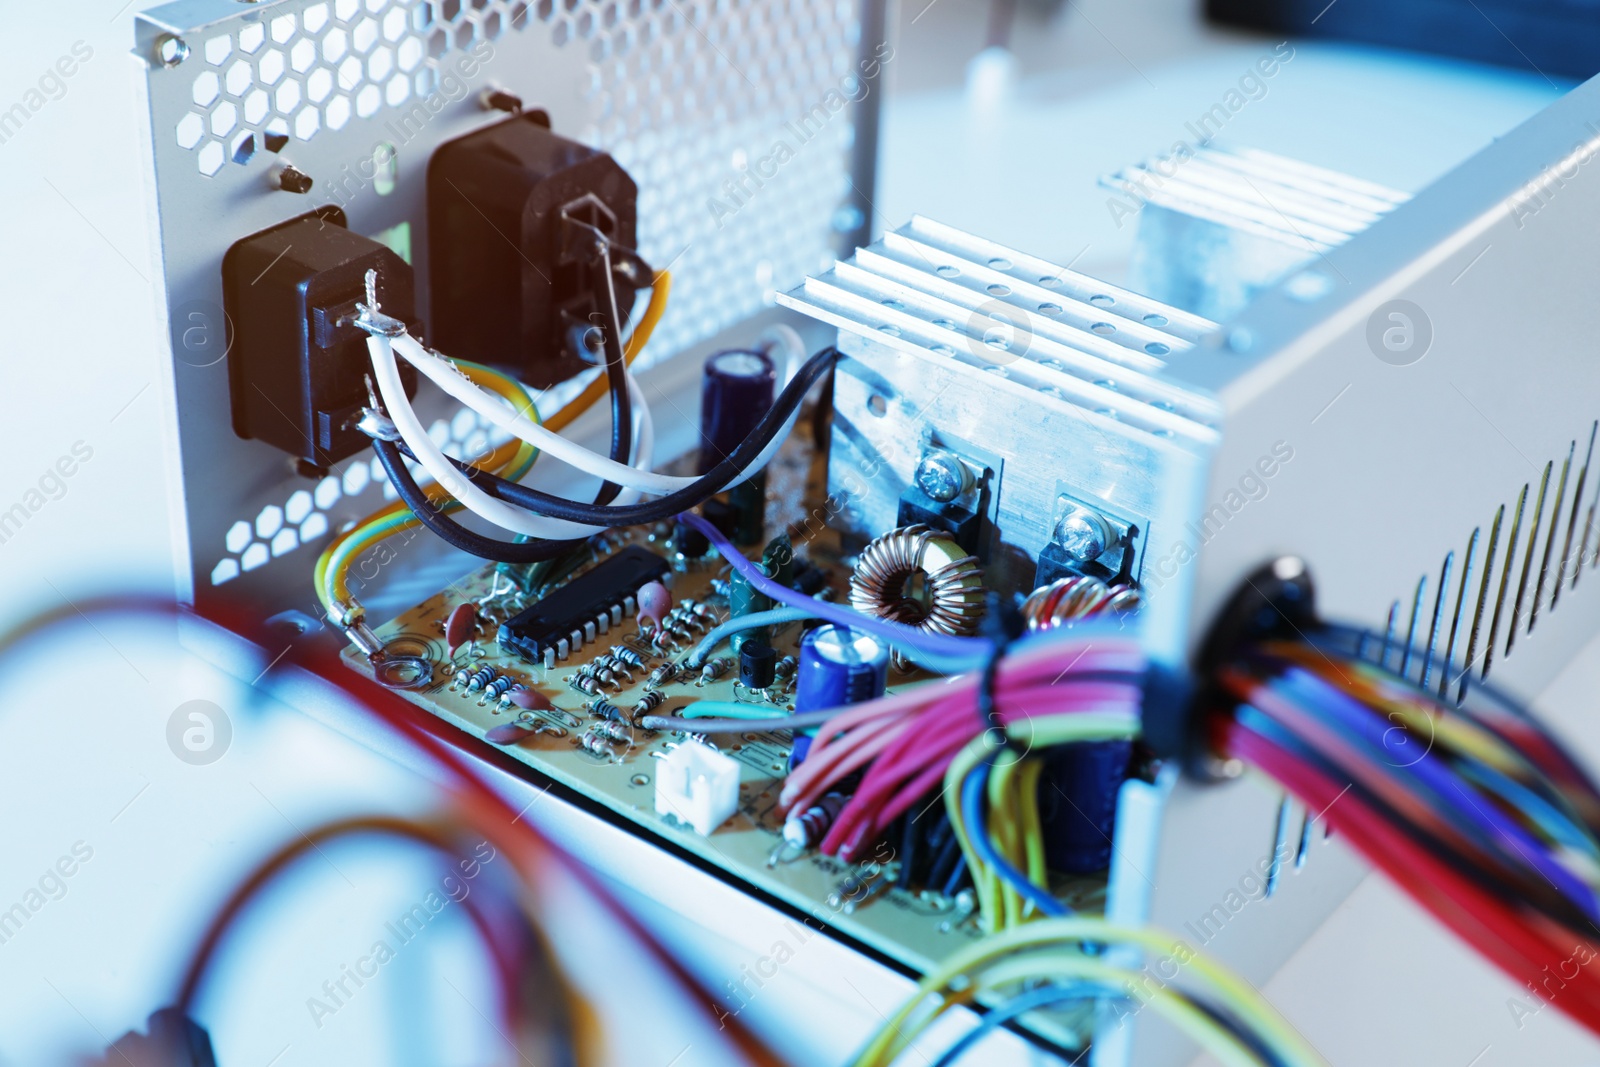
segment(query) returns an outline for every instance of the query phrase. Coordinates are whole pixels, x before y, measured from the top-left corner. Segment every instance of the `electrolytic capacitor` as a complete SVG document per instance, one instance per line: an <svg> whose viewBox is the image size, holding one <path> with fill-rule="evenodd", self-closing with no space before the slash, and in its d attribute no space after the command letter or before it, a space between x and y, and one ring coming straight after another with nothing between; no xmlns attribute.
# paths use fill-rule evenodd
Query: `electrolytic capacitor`
<svg viewBox="0 0 1600 1067"><path fill-rule="evenodd" d="M774 403L776 375L772 359L759 351L729 350L713 354L704 365L701 411L701 444L699 452L699 473L706 474L735 450L755 429Z"/></svg>
<svg viewBox="0 0 1600 1067"><path fill-rule="evenodd" d="M749 689L765 691L774 684L777 653L771 646L764 643L751 641L743 644L739 652L739 672L741 685Z"/></svg>
<svg viewBox="0 0 1600 1067"><path fill-rule="evenodd" d="M828 624L809 631L802 639L798 664L794 704L797 713L855 704L881 696L885 691L890 653L885 643L872 635L840 626Z"/></svg>

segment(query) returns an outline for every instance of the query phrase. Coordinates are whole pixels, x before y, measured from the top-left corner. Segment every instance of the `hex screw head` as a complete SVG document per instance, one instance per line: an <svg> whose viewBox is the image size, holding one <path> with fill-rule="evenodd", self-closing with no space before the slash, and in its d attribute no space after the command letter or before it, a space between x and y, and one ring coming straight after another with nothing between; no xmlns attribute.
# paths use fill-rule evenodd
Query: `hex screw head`
<svg viewBox="0 0 1600 1067"><path fill-rule="evenodd" d="M931 499L941 503L954 501L970 489L973 483L972 475L965 463L951 453L941 450L930 450L922 458L915 472L914 479L919 489Z"/></svg>
<svg viewBox="0 0 1600 1067"><path fill-rule="evenodd" d="M1055 542L1070 558L1079 563L1088 563L1102 556L1116 539L1116 534L1110 523L1096 511L1075 504L1070 506L1057 522L1054 533Z"/></svg>

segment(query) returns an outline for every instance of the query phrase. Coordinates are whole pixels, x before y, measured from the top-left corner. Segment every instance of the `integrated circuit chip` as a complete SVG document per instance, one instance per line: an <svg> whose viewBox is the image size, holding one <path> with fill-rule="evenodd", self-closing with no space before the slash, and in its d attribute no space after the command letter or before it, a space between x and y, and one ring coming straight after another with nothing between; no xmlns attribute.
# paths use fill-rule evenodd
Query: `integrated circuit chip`
<svg viewBox="0 0 1600 1067"><path fill-rule="evenodd" d="M640 587L652 581L660 581L671 572L664 558L639 545L625 548L501 625L498 632L498 643L506 651L549 666L607 630L637 608L635 599Z"/></svg>

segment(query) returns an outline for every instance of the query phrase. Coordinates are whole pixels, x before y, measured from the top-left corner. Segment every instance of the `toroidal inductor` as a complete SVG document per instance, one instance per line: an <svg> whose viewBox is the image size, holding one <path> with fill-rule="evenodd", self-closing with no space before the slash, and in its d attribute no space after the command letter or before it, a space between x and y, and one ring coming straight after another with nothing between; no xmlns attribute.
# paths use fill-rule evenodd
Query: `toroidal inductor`
<svg viewBox="0 0 1600 1067"><path fill-rule="evenodd" d="M1073 620L1098 616L1120 616L1134 613L1142 607L1142 595L1137 588L1130 586L1112 586L1099 579L1084 575L1074 575L1059 579L1036 590L1027 597L1021 609L1029 630L1041 630L1069 624Z"/></svg>
<svg viewBox="0 0 1600 1067"><path fill-rule="evenodd" d="M859 611L905 624L929 632L961 636L975 633L984 610L984 588L977 558L967 555L951 537L920 524L895 529L871 541L862 552L851 576L850 604ZM896 668L906 670L910 664L897 650L893 657ZM922 584L921 596L915 594L914 582L920 576Z"/></svg>

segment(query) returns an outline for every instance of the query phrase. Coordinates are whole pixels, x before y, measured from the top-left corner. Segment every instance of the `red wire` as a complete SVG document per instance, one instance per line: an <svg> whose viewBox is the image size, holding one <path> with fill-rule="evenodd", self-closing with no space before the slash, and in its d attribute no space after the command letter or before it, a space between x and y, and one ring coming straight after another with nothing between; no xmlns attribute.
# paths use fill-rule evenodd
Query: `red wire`
<svg viewBox="0 0 1600 1067"><path fill-rule="evenodd" d="M1570 931L1533 912L1516 913L1422 849L1395 826L1376 815L1360 798L1249 728L1231 720L1219 727L1221 750L1262 769L1311 808L1320 812L1354 848L1426 909L1515 980L1540 988L1552 969L1563 983L1558 992L1541 996L1596 1034L1600 1034L1600 976L1581 965L1600 952L1600 947L1575 942ZM1575 965L1575 974L1567 976L1568 965Z"/></svg>
<svg viewBox="0 0 1600 1067"><path fill-rule="evenodd" d="M484 835L524 859L523 869L530 874L538 873L540 861L554 859L570 872L682 987L751 1064L761 1067L783 1067L782 1062L736 1013L722 1011L716 997L612 896L608 888L581 862L538 832L494 791L460 751L432 732L452 729L375 682L348 669L336 653L315 645L272 661L267 672L288 670L289 661L351 697L355 704L398 732L458 779L462 789L461 806ZM0 657L60 626L76 625L98 615L170 618L195 617L192 612L170 599L141 595L108 595L78 601L29 617L0 634ZM259 649L261 645L247 635L255 628L249 611L218 605L205 620Z"/></svg>

